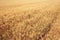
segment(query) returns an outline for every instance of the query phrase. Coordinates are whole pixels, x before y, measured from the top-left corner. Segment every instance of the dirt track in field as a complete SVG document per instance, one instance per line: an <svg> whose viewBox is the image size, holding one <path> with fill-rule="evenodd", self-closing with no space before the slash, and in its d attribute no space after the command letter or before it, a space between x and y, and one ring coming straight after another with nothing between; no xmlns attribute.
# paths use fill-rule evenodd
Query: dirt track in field
<svg viewBox="0 0 60 40"><path fill-rule="evenodd" d="M1 0L0 5L1 3L0 8L0 40L60 40L60 1L59 0L55 1L57 0L43 0L36 2L37 1L30 3L16 3L16 5L12 2L11 4L7 2L7 4L6 2L5 5ZM1 4L2 2L3 4Z"/></svg>

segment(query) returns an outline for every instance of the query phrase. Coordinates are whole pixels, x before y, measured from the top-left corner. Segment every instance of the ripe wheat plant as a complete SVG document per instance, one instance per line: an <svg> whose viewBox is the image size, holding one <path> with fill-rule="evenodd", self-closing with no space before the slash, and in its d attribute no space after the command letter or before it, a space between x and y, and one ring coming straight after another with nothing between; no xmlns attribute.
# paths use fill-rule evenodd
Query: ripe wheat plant
<svg viewBox="0 0 60 40"><path fill-rule="evenodd" d="M8 7L5 6L5 7L0 7L0 40L58 40L60 38L59 34L60 35L59 32L60 32L60 30L59 31L57 27L60 27L60 26L58 26L60 21L57 21L60 20L60 6L59 5L51 4L48 5L48 4L46 5L46 4L43 4L39 6L39 4L36 4L36 5L35 4L32 4L32 7L31 4L30 5L22 6L20 7L20 6L11 6L10 7L8 6ZM58 33L57 30L58 30ZM33 6L34 5L34 6ZM31 7L30 6L31 6ZM57 24L58 24L58 25ZM55 26L54 26L55 25Z"/></svg>

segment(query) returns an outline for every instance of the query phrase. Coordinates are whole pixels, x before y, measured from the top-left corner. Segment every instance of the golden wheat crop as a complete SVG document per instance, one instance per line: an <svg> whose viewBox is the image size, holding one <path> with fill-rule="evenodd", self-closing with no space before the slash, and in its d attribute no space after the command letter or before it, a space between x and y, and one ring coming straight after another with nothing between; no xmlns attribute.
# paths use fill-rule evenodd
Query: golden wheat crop
<svg viewBox="0 0 60 40"><path fill-rule="evenodd" d="M29 4L25 4L21 6L19 5L15 6L17 5L9 6L0 6L0 40L60 40L60 24L59 26L60 22L60 3L52 3L54 2L50 3L51 2L47 3L37 3L33 4L35 3Z"/></svg>

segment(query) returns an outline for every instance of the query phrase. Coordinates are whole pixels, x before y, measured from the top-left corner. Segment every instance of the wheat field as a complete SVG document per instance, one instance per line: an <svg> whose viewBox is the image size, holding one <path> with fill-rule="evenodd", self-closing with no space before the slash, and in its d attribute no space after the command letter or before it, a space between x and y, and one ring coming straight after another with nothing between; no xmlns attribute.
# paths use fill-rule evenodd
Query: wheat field
<svg viewBox="0 0 60 40"><path fill-rule="evenodd" d="M13 2L9 4L7 0L5 1L7 2L3 3L4 0L2 1L0 0L0 40L60 40L60 0L41 0L37 2L36 1L38 0L35 0L35 3L34 1L29 3L27 0L28 3L18 3L18 1L15 5L14 3L15 2ZM14 0L16 1L18 0Z"/></svg>

